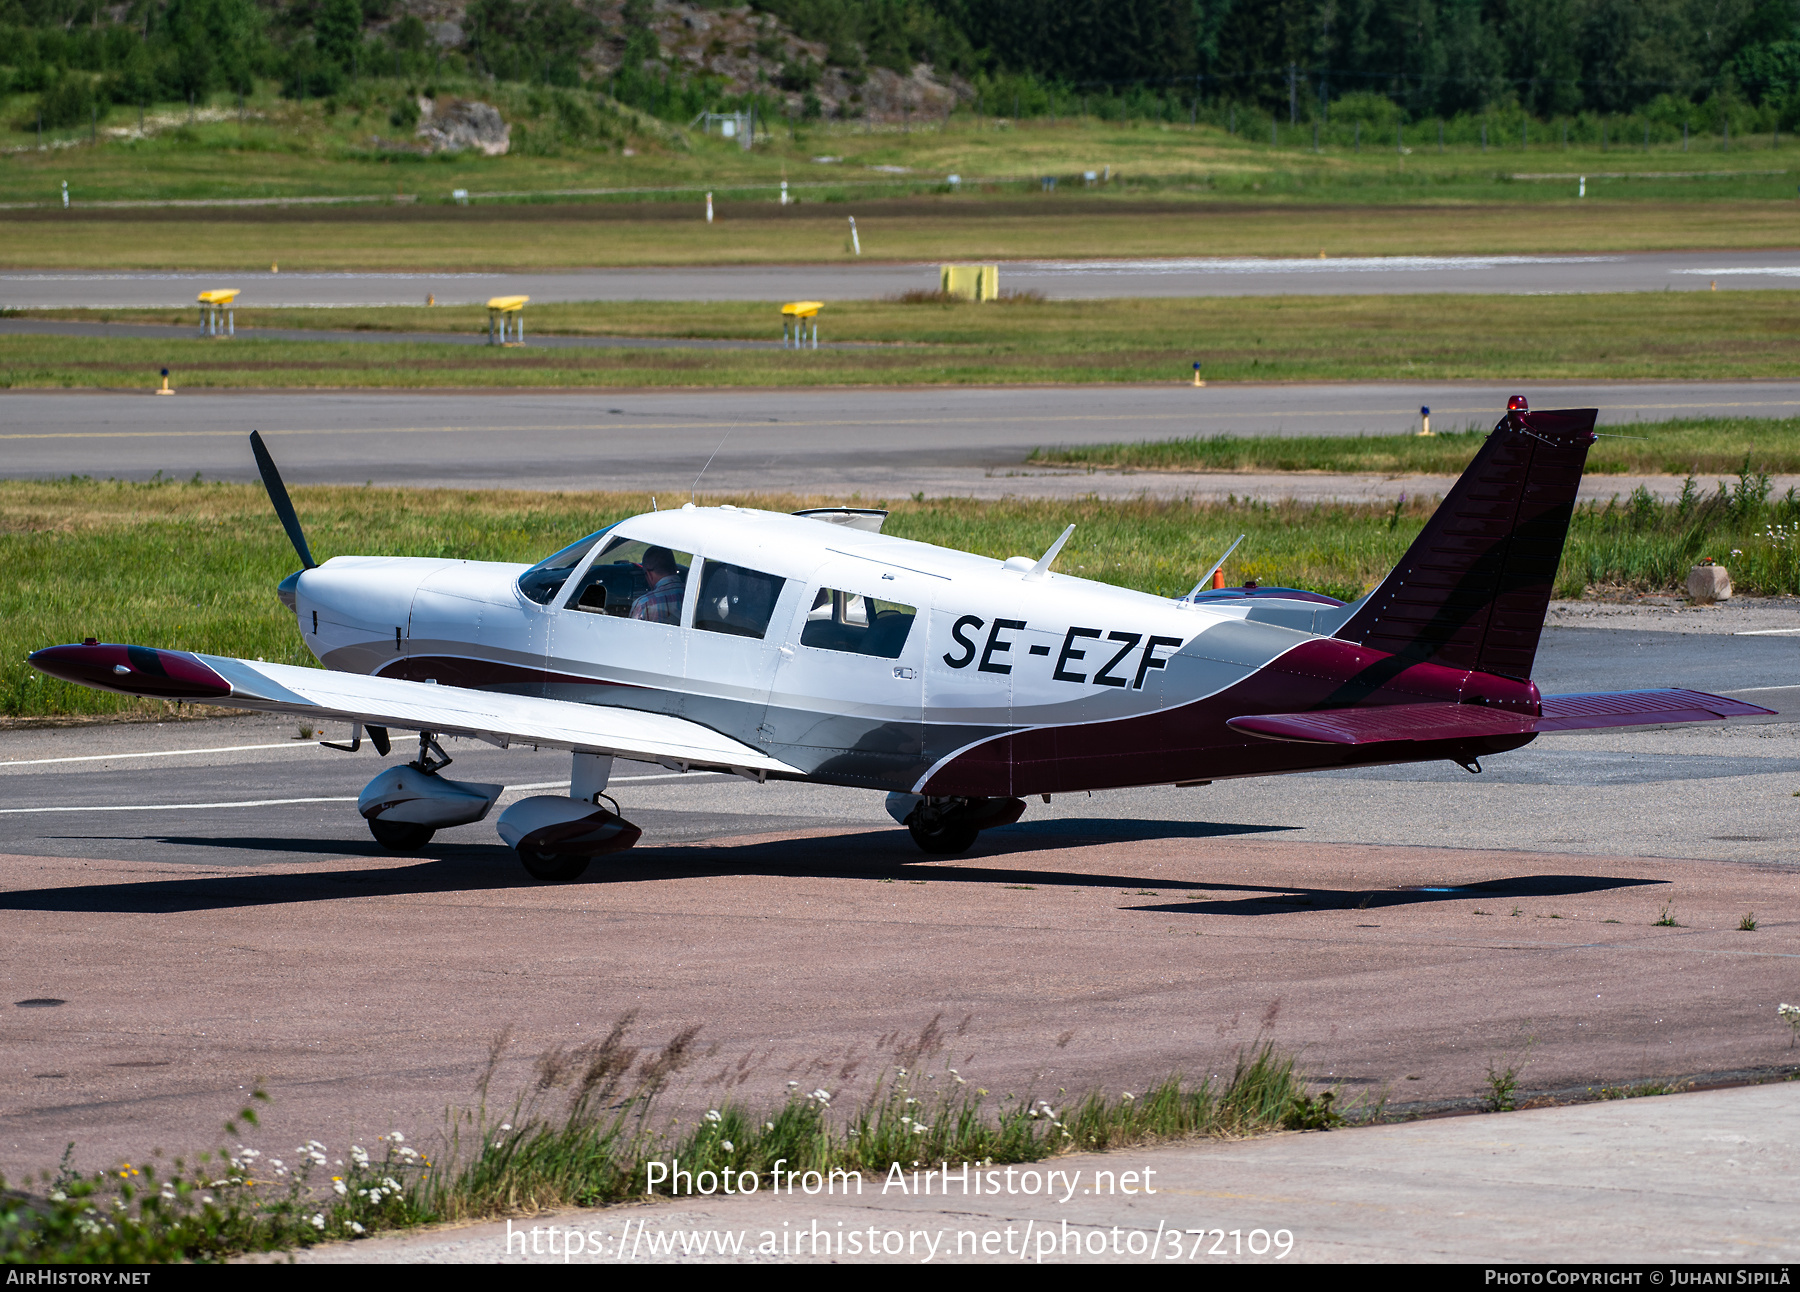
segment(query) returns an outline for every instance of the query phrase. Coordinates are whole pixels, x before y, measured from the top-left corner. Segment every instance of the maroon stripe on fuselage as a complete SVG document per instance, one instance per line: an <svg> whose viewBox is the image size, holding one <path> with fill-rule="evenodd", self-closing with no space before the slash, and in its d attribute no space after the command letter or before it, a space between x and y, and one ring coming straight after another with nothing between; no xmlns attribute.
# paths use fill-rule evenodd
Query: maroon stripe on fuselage
<svg viewBox="0 0 1800 1292"><path fill-rule="evenodd" d="M1534 738L1528 734L1433 742L1402 742L1352 747L1301 744L1248 737L1226 726L1229 718L1247 715L1428 702L1481 703L1534 715L1539 711L1538 691L1533 683L1428 664L1410 664L1387 654L1332 639L1316 639L1296 647L1241 682L1214 695L1152 713L1108 722L1037 728L1001 736L972 747L932 773L921 792L932 795L989 796L1038 794L1271 774L1369 764L1465 757L1517 748Z"/></svg>
<svg viewBox="0 0 1800 1292"><path fill-rule="evenodd" d="M436 655L423 655L397 659L377 670L377 676L416 681L434 681L441 685L475 689L539 687L558 685L603 686L637 690L645 688L604 678L574 675L502 662L468 657Z"/></svg>

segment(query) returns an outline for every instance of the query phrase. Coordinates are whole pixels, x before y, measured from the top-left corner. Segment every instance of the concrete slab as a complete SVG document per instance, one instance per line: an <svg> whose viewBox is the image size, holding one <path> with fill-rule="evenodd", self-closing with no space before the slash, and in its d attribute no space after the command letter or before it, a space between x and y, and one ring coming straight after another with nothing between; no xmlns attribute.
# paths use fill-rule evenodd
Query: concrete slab
<svg viewBox="0 0 1800 1292"><path fill-rule="evenodd" d="M1001 1192L974 1194L955 1165L948 1197L940 1180L929 1195L871 1178L857 1197L759 1193L748 1198L675 1198L655 1204L576 1211L314 1248L297 1256L301 1264L812 1263L1159 1264L1413 1262L1737 1265L1788 1262L1800 1254L1800 1085L1786 1084L1274 1137L1060 1157L994 1178ZM1123 1193L1125 1172L1136 1172L1135 1195ZM1048 1173L1058 1172L1055 1195L1046 1197Z"/></svg>

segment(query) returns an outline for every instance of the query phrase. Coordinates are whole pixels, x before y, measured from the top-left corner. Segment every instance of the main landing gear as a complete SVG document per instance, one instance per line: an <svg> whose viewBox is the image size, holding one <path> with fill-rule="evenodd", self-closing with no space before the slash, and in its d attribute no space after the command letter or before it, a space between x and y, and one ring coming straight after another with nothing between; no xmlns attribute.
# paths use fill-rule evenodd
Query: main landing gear
<svg viewBox="0 0 1800 1292"><path fill-rule="evenodd" d="M886 808L896 821L906 826L916 845L929 855L955 855L966 851L975 841L980 831L1016 822L1027 807L1023 800L1010 797L974 798L924 796L895 793L888 796Z"/></svg>
<svg viewBox="0 0 1800 1292"><path fill-rule="evenodd" d="M630 848L641 838L641 829L619 816L616 802L604 793L613 762L611 755L574 752L570 792L567 797L545 795L526 798L509 806L496 822L499 836L515 849L531 877L550 882L567 882L579 878L593 857ZM602 797L612 804L612 810L598 806Z"/></svg>
<svg viewBox="0 0 1800 1292"><path fill-rule="evenodd" d="M641 836L641 830L611 809L599 806L613 764L611 755L576 752L573 756L570 796L538 795L519 800L502 813L495 824L502 839L516 850L528 874L539 880L564 883L580 877L593 857L632 847ZM501 785L452 781L439 775L453 760L444 753L433 732L421 732L417 759L402 766L390 768L371 780L358 799L358 807L377 842L390 851L405 853L425 848L438 830L482 820L505 788Z"/></svg>

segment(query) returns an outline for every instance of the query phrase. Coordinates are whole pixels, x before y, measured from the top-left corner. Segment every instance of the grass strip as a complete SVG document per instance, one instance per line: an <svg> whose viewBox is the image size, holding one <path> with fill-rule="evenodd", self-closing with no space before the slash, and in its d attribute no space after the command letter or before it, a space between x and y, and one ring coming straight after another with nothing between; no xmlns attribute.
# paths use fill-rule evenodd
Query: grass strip
<svg viewBox="0 0 1800 1292"><path fill-rule="evenodd" d="M830 303L820 317L823 340L877 343L877 349L800 351L693 351L545 348L494 349L407 342L167 339L22 335L0 336L0 388L154 387L160 367L171 368L175 387L668 387L1167 382L1188 380L1198 360L1211 381L1734 380L1789 377L1800 363L1800 329L1788 291L1731 291L1557 296L1440 295L1123 299L1096 301L1018 300L1008 304L878 301ZM776 303L647 302L533 305L528 326L535 333L778 340ZM239 311L239 325L485 332L485 311L421 306L378 309ZM194 323L187 311L64 312L66 316Z"/></svg>
<svg viewBox="0 0 1800 1292"><path fill-rule="evenodd" d="M1040 1161L1059 1153L1208 1138L1237 1138L1283 1129L1323 1129L1344 1123L1330 1090L1312 1097L1293 1060L1264 1041L1239 1050L1230 1079L1190 1085L1174 1074L1141 1096L1092 1094L1056 1107L1046 1100L991 1095L948 1068L927 1075L903 1065L890 1071L862 1104L838 1114L826 1089L803 1092L791 1081L787 1099L772 1110L725 1102L683 1129L652 1130L655 1109L674 1078L697 1057L693 1027L646 1053L628 1042L629 1015L601 1041L540 1055L533 1084L500 1114L486 1104L491 1061L473 1108L452 1112L442 1144L421 1154L399 1132L380 1136L373 1152L352 1144L339 1159L319 1140L276 1158L238 1144L165 1169L129 1164L83 1177L64 1166L42 1177L42 1195L0 1189L0 1263L131 1263L220 1260L239 1253L287 1250L433 1223L601 1205L662 1194L649 1166L679 1157L684 1171L773 1184L776 1170L880 1178L921 1161L995 1165ZM253 1101L224 1127L231 1140L258 1121Z"/></svg>
<svg viewBox="0 0 1800 1292"><path fill-rule="evenodd" d="M1424 437L1414 434L1379 436L1218 436L1035 449L1028 459L1035 463L1132 471L1199 472L1315 472L1389 475L1460 475L1490 431L1485 427ZM1608 429L1590 450L1585 470L1589 475L1736 475L1747 465L1774 474L1800 473L1800 419L1707 417L1639 423Z"/></svg>
<svg viewBox="0 0 1800 1292"><path fill-rule="evenodd" d="M197 481L138 483L76 479L0 485L0 712L10 720L102 714L167 714L167 705L99 692L45 677L25 665L27 651L89 637L297 664L313 663L274 588L297 562L259 487ZM1387 505L1255 501L878 499L721 494L705 500L781 510L843 502L890 507L888 533L998 558L1044 550L1070 522L1078 528L1057 563L1061 572L1165 596L1180 596L1241 532L1250 535L1224 569L1228 578L1315 589L1348 599L1362 594L1393 567L1437 504L1426 495ZM1767 480L1749 468L1709 488L1694 480L1682 500L1662 504L1646 492L1577 509L1559 573L1557 595L1575 597L1592 588L1666 592L1678 589L1694 561L1707 556L1728 565L1738 591L1756 596L1800 592L1800 497L1771 498ZM648 494L395 489L324 486L292 490L316 557L355 553L531 562L604 525L650 509Z"/></svg>
<svg viewBox="0 0 1800 1292"><path fill-rule="evenodd" d="M1043 196L880 198L847 191L782 209L771 202L719 202L714 225L705 224L699 194L626 220L617 209L562 205L446 207L362 206L323 214L316 208L162 211L0 212L0 266L7 269L265 272L276 262L283 272L487 272L692 265L969 261L1133 257L1519 254L1790 248L1795 242L1791 175L1776 180L1763 201L1736 200L1742 181L1724 181L1719 201L1695 200L1694 183L1658 202L1516 202L1522 194L1562 197L1562 186L1514 185L1496 192L1489 174L1477 194L1339 191L1319 206L1270 203L1268 193L1221 201L1202 183L1196 191L1107 199ZM847 215L857 217L862 258L848 247ZM46 178L44 196L55 194L58 171Z"/></svg>

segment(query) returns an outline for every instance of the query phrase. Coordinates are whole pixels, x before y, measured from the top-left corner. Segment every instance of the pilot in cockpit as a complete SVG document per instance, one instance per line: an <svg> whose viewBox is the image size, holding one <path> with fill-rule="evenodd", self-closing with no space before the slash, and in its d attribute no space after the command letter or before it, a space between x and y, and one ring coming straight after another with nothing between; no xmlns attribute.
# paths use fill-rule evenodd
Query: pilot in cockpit
<svg viewBox="0 0 1800 1292"><path fill-rule="evenodd" d="M685 593L685 571L678 566L670 549L653 545L645 551L642 564L649 590L634 600L630 612L630 618L660 623L679 624Z"/></svg>

